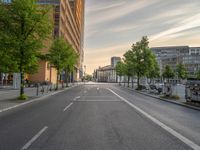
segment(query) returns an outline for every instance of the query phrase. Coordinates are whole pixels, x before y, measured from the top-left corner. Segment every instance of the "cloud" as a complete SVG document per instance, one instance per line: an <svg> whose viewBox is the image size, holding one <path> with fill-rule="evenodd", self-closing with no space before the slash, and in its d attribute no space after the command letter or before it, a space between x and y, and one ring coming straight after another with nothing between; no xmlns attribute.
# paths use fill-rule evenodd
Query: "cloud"
<svg viewBox="0 0 200 150"><path fill-rule="evenodd" d="M166 39L166 36L169 36L176 33L190 29L195 28L200 26L200 13L198 14L197 14L191 17L185 19L179 23L175 26L167 30L154 35L150 37L150 41L153 41L158 39L161 38L165 37Z"/></svg>
<svg viewBox="0 0 200 150"><path fill-rule="evenodd" d="M87 69L90 72L99 66L102 66L110 64L110 58L113 56L122 56L124 52L131 47L131 43L140 40L143 35L148 35L150 42L151 47L157 46L174 45L182 45L199 46L200 32L200 8L200 0L178 0L174 1L172 0L168 1L158 0L87 0L86 3L87 5L86 11L85 50L85 64L88 66Z"/></svg>
<svg viewBox="0 0 200 150"><path fill-rule="evenodd" d="M119 7L123 5L124 4L126 3L123 1L124 2L114 3L113 2L110 4L105 3L103 6L96 6L96 5L92 7L88 8L88 12L90 13L94 13L98 11L104 11L110 9Z"/></svg>
<svg viewBox="0 0 200 150"><path fill-rule="evenodd" d="M159 0L149 1L145 0L142 0L138 1L128 2L121 4L121 8L114 8L106 10L108 11L103 11L90 16L90 24L88 25L93 25L103 23L107 23L120 18L136 11L146 7L153 4L157 2Z"/></svg>
<svg viewBox="0 0 200 150"><path fill-rule="evenodd" d="M116 51L124 51L128 50L131 46L131 43L121 43L121 44L109 46L107 46L103 48L93 49L95 48L87 48L85 53L88 54L93 54L95 53L100 54L104 53L102 54L110 53L110 52L114 54L115 54Z"/></svg>

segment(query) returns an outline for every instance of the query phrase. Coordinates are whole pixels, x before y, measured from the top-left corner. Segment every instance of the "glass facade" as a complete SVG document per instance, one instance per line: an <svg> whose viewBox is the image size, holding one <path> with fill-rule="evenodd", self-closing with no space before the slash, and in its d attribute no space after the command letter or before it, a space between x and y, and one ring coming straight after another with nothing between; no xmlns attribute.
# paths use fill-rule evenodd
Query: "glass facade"
<svg viewBox="0 0 200 150"><path fill-rule="evenodd" d="M60 0L39 0L38 2L41 4L59 4L60 2Z"/></svg>
<svg viewBox="0 0 200 150"><path fill-rule="evenodd" d="M176 47L159 47L151 48L155 55L156 55L158 62L158 63L160 66L161 71L163 71L163 70L166 65L170 65L171 68L175 70L178 63L183 63L186 68L188 72L190 77L196 76L195 75L198 70L200 70L200 47L179 46Z"/></svg>
<svg viewBox="0 0 200 150"><path fill-rule="evenodd" d="M5 3L11 3L11 0L1 0Z"/></svg>

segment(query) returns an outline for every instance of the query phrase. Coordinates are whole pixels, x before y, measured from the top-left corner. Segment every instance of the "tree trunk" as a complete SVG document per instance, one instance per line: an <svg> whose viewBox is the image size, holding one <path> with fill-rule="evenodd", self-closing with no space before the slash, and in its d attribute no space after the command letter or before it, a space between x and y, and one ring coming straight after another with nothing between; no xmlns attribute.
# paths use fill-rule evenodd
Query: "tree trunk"
<svg viewBox="0 0 200 150"><path fill-rule="evenodd" d="M137 77L137 87L139 91L140 89L140 76L138 72Z"/></svg>
<svg viewBox="0 0 200 150"><path fill-rule="evenodd" d="M20 95L21 97L24 93L24 72L23 74L22 69L20 69L20 78L21 76L20 83L21 83L20 90Z"/></svg>
<svg viewBox="0 0 200 150"><path fill-rule="evenodd" d="M125 86L125 76L124 78L124 88Z"/></svg>
<svg viewBox="0 0 200 150"><path fill-rule="evenodd" d="M128 88L129 88L130 76L128 76Z"/></svg>
<svg viewBox="0 0 200 150"><path fill-rule="evenodd" d="M68 87L69 79L69 73L66 68L66 87Z"/></svg>
<svg viewBox="0 0 200 150"><path fill-rule="evenodd" d="M133 79L132 77L132 90L134 88Z"/></svg>
<svg viewBox="0 0 200 150"><path fill-rule="evenodd" d="M59 71L57 71L57 76L56 85L56 89L54 90L58 90L58 86L59 74L60 76Z"/></svg>
<svg viewBox="0 0 200 150"><path fill-rule="evenodd" d="M119 84L121 87L121 75L120 78Z"/></svg>

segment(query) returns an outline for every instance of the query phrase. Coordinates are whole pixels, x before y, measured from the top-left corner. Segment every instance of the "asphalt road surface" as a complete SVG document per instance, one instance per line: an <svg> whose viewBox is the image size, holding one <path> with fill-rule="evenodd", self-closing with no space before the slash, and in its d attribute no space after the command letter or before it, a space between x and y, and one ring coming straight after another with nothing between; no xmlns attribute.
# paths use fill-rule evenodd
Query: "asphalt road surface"
<svg viewBox="0 0 200 150"><path fill-rule="evenodd" d="M188 150L192 149L199 150L200 140L200 112L192 109L162 101L142 95L115 85L103 84L82 85L60 93L51 97L22 106L5 112L0 113L0 150L81 150Z"/></svg>

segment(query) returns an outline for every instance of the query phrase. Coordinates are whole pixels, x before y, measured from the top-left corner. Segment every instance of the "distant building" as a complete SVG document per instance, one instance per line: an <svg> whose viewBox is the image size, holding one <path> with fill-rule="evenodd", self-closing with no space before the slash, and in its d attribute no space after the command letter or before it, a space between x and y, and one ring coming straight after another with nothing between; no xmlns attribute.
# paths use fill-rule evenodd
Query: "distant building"
<svg viewBox="0 0 200 150"><path fill-rule="evenodd" d="M96 70L96 80L99 82L116 82L116 74L115 67L114 67L110 65L102 67L100 67L100 68Z"/></svg>
<svg viewBox="0 0 200 150"><path fill-rule="evenodd" d="M200 68L200 47L179 46L178 46L172 46L168 47L152 47L151 49L155 55L160 68L161 72L163 72L165 66L168 65L173 69L175 70L177 65L177 64L182 63L186 68L188 72L190 77L194 77L196 73Z"/></svg>
<svg viewBox="0 0 200 150"><path fill-rule="evenodd" d="M112 57L111 60L111 65L103 66L105 67L100 67L96 70L95 70L93 74L95 79L96 79L97 82L117 82L118 78L116 74L116 69L115 69L117 62L121 60L121 58L119 57Z"/></svg>
<svg viewBox="0 0 200 150"><path fill-rule="evenodd" d="M197 72L200 70L200 47L190 47L189 52L189 54L187 56L183 57L183 63L187 69L188 73L189 73L190 77L195 77Z"/></svg>
<svg viewBox="0 0 200 150"><path fill-rule="evenodd" d="M112 57L111 60L111 66L116 67L117 63L122 60L121 59L120 57Z"/></svg>

